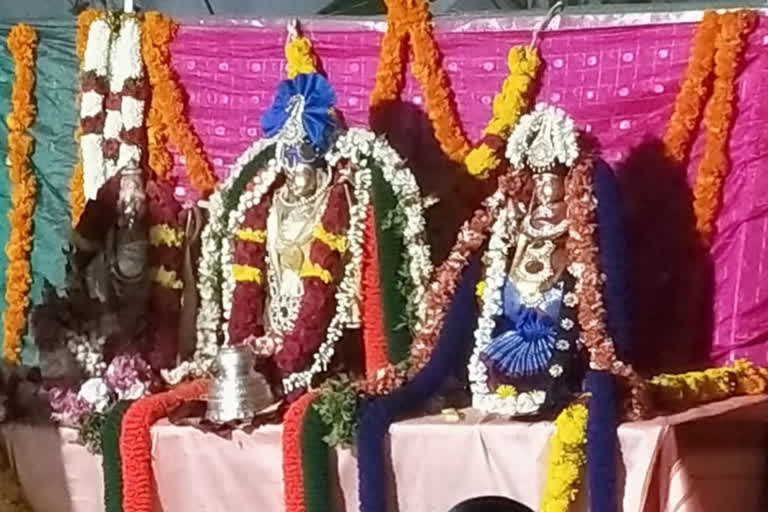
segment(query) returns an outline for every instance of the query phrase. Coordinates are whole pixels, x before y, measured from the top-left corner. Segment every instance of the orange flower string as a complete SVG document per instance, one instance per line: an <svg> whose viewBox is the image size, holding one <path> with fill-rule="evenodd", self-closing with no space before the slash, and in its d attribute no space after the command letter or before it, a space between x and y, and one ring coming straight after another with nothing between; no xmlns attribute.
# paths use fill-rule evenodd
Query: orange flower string
<svg viewBox="0 0 768 512"><path fill-rule="evenodd" d="M677 97L672 115L663 140L668 156L678 164L683 164L687 159L709 91L707 84L709 78L714 68L715 43L720 25L720 16L713 11L706 11L694 37L693 45L684 79Z"/></svg>
<svg viewBox="0 0 768 512"><path fill-rule="evenodd" d="M383 39L376 82L370 101L371 109L398 98L404 83L404 72L403 53L405 41L410 37L414 58L411 69L424 90L428 115L432 123L436 137L445 153L454 161L462 161L471 147L458 119L456 109L446 75L440 64L440 58L429 23L428 3L423 0L387 0L388 27Z"/></svg>
<svg viewBox="0 0 768 512"><path fill-rule="evenodd" d="M9 363L18 365L22 338L25 331L31 281L29 257L32 245L32 228L36 197L36 180L30 165L30 158L33 151L34 140L28 132L36 117L36 107L34 103L35 53L37 45L37 34L31 26L18 23L8 33L7 45L15 64L15 77L11 98L11 110L6 120L8 128L8 163L11 192L11 208L8 214L10 233L6 248L8 263L6 274L6 308L3 315L3 357Z"/></svg>
<svg viewBox="0 0 768 512"><path fill-rule="evenodd" d="M703 122L706 132L706 142L703 156L697 173L693 191L694 201L693 205L698 231L704 240L709 240L714 232L714 224L721 205L724 181L730 171L728 148L733 121L735 89L735 82L747 43L747 37L754 26L757 16L753 11L743 11L725 13L721 17L721 29L715 41L716 50L714 67L715 75L712 95L705 109Z"/></svg>
<svg viewBox="0 0 768 512"><path fill-rule="evenodd" d="M173 159L166 145L170 141L184 158L190 183L201 195L206 195L213 189L215 182L212 166L198 137L185 114L185 105L182 91L170 62L170 45L176 34L177 26L171 19L157 12L150 12L145 15L142 33L142 52L152 90L151 104L147 116L147 134L149 150L149 165L159 177L168 177L173 165Z"/></svg>
<svg viewBox="0 0 768 512"><path fill-rule="evenodd" d="M377 372L389 365L387 341L383 320L381 313L383 309L381 293L381 286L379 270L378 249L373 207L368 205L365 221L361 280L364 298L361 309L366 376L370 379L375 379Z"/></svg>
<svg viewBox="0 0 768 512"><path fill-rule="evenodd" d="M306 511L304 496L304 487L302 463L302 450L301 435L304 418L306 413L316 396L314 393L306 393L289 407L284 417L282 442L283 452L283 469L285 508L286 512L302 512Z"/></svg>
<svg viewBox="0 0 768 512"><path fill-rule="evenodd" d="M152 462L152 440L150 430L157 421L167 416L170 411L187 401L198 399L206 394L208 387L208 380L198 380L182 384L173 389L138 400L131 405L123 417L119 442L123 481L123 512L154 512Z"/></svg>

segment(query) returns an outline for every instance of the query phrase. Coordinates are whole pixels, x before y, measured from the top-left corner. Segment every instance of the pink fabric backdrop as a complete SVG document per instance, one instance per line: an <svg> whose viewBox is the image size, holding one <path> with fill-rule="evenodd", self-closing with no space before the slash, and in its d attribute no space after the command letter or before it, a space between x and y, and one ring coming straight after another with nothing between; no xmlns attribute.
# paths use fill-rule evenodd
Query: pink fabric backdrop
<svg viewBox="0 0 768 512"><path fill-rule="evenodd" d="M589 23L591 17L573 17L567 29L544 33L541 46L546 68L538 100L563 106L583 128L598 139L605 159L614 165L622 163L645 138L661 136L669 116L688 55L695 24L681 23L599 28L578 28ZM718 222L719 233L710 249L714 260L714 326L711 355L720 361L746 356L763 365L768 362L768 270L766 245L768 225L768 173L763 172L768 162L768 51L768 26L764 18L750 38L746 67L738 81L738 112L730 148L733 170L725 186L723 211ZM277 83L284 77L284 31L273 25L260 27L255 23L229 21L211 25L184 24L173 47L173 62L190 97L190 115L220 175L225 175L230 164L249 143L260 136L259 117L269 105ZM506 75L506 56L509 46L530 41L530 32L509 30L503 23L465 26L453 21L437 24L437 37L466 131L475 141L490 114L492 99ZM340 23L313 21L309 33L328 76L337 91L340 106L349 125L368 125L368 94L374 83L382 23L359 23L358 28L338 28ZM419 106L423 101L422 92L410 73L403 99ZM694 176L702 146L700 137L687 174ZM438 175L445 170L430 168L417 169L417 173ZM611 23L622 24L622 16L614 16Z"/></svg>

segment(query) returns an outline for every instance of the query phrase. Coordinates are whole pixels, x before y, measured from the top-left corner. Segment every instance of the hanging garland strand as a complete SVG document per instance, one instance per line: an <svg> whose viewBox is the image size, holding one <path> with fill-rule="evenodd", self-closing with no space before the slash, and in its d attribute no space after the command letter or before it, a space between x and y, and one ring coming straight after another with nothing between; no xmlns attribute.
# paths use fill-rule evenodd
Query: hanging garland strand
<svg viewBox="0 0 768 512"><path fill-rule="evenodd" d="M731 169L728 152L734 114L735 81L742 63L743 56L747 43L747 37L755 25L757 17L753 11L742 11L726 13L721 16L721 29L715 41L715 78L712 95L705 109L703 122L706 133L706 142L703 156L696 177L693 193L694 198L693 207L696 220L696 228L704 240L710 240L714 232L714 225L721 206L723 184Z"/></svg>
<svg viewBox="0 0 768 512"><path fill-rule="evenodd" d="M547 470L547 477L540 512L568 512L571 503L575 501L579 490L580 476L586 461L585 449L586 441L587 411L585 406L577 403L568 407L561 412L555 421L555 432L551 442Z"/></svg>
<svg viewBox="0 0 768 512"><path fill-rule="evenodd" d="M78 148L77 161L70 180L70 204L71 224L74 229L76 227L85 208L86 200L84 194L84 180L82 154L79 149L82 131L79 123L75 133L75 140ZM101 12L95 9L88 8L78 15L77 31L76 36L76 52L81 70L83 65L88 37L91 23L101 16Z"/></svg>
<svg viewBox="0 0 768 512"><path fill-rule="evenodd" d="M104 483L105 512L122 512L122 475L119 443L122 419L131 402L123 401L114 405L107 413L101 426L101 437L102 463Z"/></svg>
<svg viewBox="0 0 768 512"><path fill-rule="evenodd" d="M159 177L168 178L174 163L167 146L168 141L175 146L185 161L189 183L204 197L213 190L216 181L213 172L213 167L208 158L201 142L185 114L185 107L182 90L170 62L170 45L176 35L177 25L169 18L157 12L150 12L145 14L142 35L142 52L152 90L151 104L147 117L147 132L149 151L149 165Z"/></svg>
<svg viewBox="0 0 768 512"><path fill-rule="evenodd" d="M715 11L706 11L695 34L686 72L663 140L668 155L677 164L682 164L687 160L698 124L709 92L708 80L714 68L715 41L720 27L720 17Z"/></svg>
<svg viewBox="0 0 768 512"><path fill-rule="evenodd" d="M503 161L504 137L528 108L531 92L540 68L540 59L536 47L513 47L508 54L508 65L510 73L493 102L493 117L484 131L484 136L474 150L462 127L451 91L448 78L441 66L441 59L430 25L428 3L422 0L387 0L387 31L383 37L375 85L370 97L371 110L398 99L404 86L404 79L406 47L409 41L413 52L412 72L419 82L424 92L427 113L442 149L453 161L464 162L472 175L481 178L487 177L489 172L499 167Z"/></svg>
<svg viewBox="0 0 768 512"><path fill-rule="evenodd" d="M32 246L32 228L36 197L36 180L30 164L30 158L34 149L34 141L29 131L36 118L36 107L34 101L35 67L35 54L38 40L36 32L30 25L18 24L11 29L7 38L7 45L15 64L15 79L12 90L11 111L6 120L8 128L8 166L11 191L11 208L8 214L10 233L6 248L8 263L6 274L6 308L3 315L3 357L10 364L18 364L21 350L22 339L26 326L31 280L29 259Z"/></svg>

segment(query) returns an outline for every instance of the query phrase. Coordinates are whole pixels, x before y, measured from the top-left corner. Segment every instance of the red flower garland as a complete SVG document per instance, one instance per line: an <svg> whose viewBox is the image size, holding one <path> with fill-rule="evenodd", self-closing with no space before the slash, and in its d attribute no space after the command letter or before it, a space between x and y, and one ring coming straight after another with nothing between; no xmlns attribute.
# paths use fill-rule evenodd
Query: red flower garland
<svg viewBox="0 0 768 512"><path fill-rule="evenodd" d="M302 451L301 434L305 416L316 396L314 393L307 393L300 398L290 406L284 417L282 442L283 448L283 468L285 507L285 512L305 512L304 489L302 466Z"/></svg>
<svg viewBox="0 0 768 512"><path fill-rule="evenodd" d="M154 512L153 497L152 459L151 455L152 445L150 430L154 423L166 416L172 410L187 401L201 398L208 390L208 380L198 380L182 384L171 390L141 399L131 405L123 418L120 439L120 453L123 476L123 512Z"/></svg>
<svg viewBox="0 0 768 512"><path fill-rule="evenodd" d="M365 362L365 374L371 378L375 376L380 369L386 368L389 364L387 348L387 340L383 325L381 292L381 288L378 259L378 247L373 207L368 206L366 216L364 234L361 284L364 298L361 311Z"/></svg>

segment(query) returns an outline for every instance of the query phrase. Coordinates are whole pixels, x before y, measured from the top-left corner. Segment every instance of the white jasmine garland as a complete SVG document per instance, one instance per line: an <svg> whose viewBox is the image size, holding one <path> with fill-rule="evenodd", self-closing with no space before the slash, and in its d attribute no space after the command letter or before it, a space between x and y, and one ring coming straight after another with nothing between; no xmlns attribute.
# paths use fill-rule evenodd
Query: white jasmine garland
<svg viewBox="0 0 768 512"><path fill-rule="evenodd" d="M477 327L474 334L475 342L468 369L474 408L488 410L484 406L490 398L480 398L485 395L496 396L491 394L487 382L488 378L486 366L481 359L481 354L490 344L497 317L502 311L502 293L505 277L506 264L511 243L511 224L514 220L512 201L508 200L506 206L500 209L492 227L487 250L485 257L487 262L485 281L486 285L482 297L482 307Z"/></svg>
<svg viewBox="0 0 768 512"><path fill-rule="evenodd" d="M106 76L108 71L108 50L110 42L111 29L103 18L98 18L91 23L89 29L83 61L83 72L93 71L99 76Z"/></svg>

